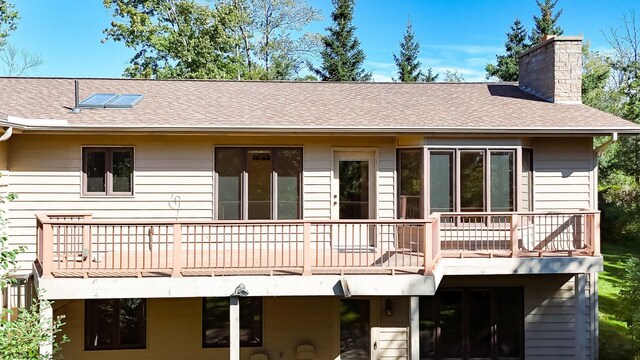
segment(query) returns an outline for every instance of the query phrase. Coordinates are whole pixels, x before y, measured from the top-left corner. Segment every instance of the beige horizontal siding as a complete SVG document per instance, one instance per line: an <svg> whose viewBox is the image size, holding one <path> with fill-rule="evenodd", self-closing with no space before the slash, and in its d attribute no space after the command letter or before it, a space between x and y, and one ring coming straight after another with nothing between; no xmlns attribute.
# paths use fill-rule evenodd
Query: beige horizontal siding
<svg viewBox="0 0 640 360"><path fill-rule="evenodd" d="M591 138L542 138L532 140L534 155L534 209L543 211L591 209L595 207L594 200L593 178L595 165Z"/></svg>
<svg viewBox="0 0 640 360"><path fill-rule="evenodd" d="M576 355L576 315L575 282L574 277L564 276L541 276L538 280L525 286L525 352L527 359L569 358L574 359ZM590 288L588 280L584 295L586 299L582 319L586 330L583 334L586 345L584 349L585 358L590 359L592 341L590 327L591 310L588 293Z"/></svg>
<svg viewBox="0 0 640 360"><path fill-rule="evenodd" d="M30 269L35 255L35 212L91 212L96 219L176 219L209 220L214 218L213 146L299 146L304 148L303 181L303 215L308 219L331 219L331 179L333 172L333 149L347 145L356 148L378 148L377 199L379 206L376 212L380 218L391 219L395 217L395 145L392 137L377 138L303 137L217 137L195 136L69 136L18 135L11 137L8 165L11 171L0 180L0 191L18 193L18 199L9 205L11 223L8 229L12 245L25 245L28 250L19 257L22 269ZM113 197L81 196L82 146L114 146L133 146L135 150L134 195ZM173 209L175 197L180 197L180 210Z"/></svg>

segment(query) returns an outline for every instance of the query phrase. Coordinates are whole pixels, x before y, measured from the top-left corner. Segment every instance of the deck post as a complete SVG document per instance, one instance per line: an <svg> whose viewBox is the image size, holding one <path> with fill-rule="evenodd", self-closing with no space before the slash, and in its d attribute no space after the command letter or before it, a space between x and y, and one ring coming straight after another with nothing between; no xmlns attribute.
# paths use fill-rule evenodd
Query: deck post
<svg viewBox="0 0 640 360"><path fill-rule="evenodd" d="M410 299L410 311L409 315L410 325L410 355L409 359L414 360L420 359L420 344L419 307L419 297L413 295Z"/></svg>
<svg viewBox="0 0 640 360"><path fill-rule="evenodd" d="M311 233L311 226L309 222L305 222L303 225L303 271L302 275L311 275L311 239L310 241Z"/></svg>
<svg viewBox="0 0 640 360"><path fill-rule="evenodd" d="M433 249L429 241L429 237L433 236L433 221L428 221L424 223L424 228L421 241L424 257L424 276L432 275L433 269Z"/></svg>
<svg viewBox="0 0 640 360"><path fill-rule="evenodd" d="M174 223L173 228L173 260L172 277L182 277L181 271L182 259L182 226L178 223Z"/></svg>
<svg viewBox="0 0 640 360"><path fill-rule="evenodd" d="M591 238L594 253L593 256L601 256L600 243L600 212L593 213L591 227L592 231Z"/></svg>
<svg viewBox="0 0 640 360"><path fill-rule="evenodd" d="M519 257L518 235L520 226L519 221L520 218L517 213L513 213L510 220L511 224L511 253L512 251L511 257L515 258Z"/></svg>
<svg viewBox="0 0 640 360"><path fill-rule="evenodd" d="M42 323L47 325L43 327L47 333L45 334L44 338L45 340L40 343L39 348L39 352L42 358L48 359L52 357L53 353L53 338L54 334L52 333L53 315L53 310L50 302L45 302L41 301L39 304L39 313Z"/></svg>
<svg viewBox="0 0 640 360"><path fill-rule="evenodd" d="M574 278L574 290L575 312L575 351L576 359L584 359L585 357L586 338L585 329L585 305L586 301L585 297L586 293L586 274L576 274Z"/></svg>
<svg viewBox="0 0 640 360"><path fill-rule="evenodd" d="M91 260L91 225L82 225L82 250L81 254L83 262L85 259ZM83 218L85 220L91 220L92 215L84 215Z"/></svg>
<svg viewBox="0 0 640 360"><path fill-rule="evenodd" d="M42 278L48 278L52 277L53 257L53 229L51 223L42 223L42 234L43 238L42 247L41 252L42 250Z"/></svg>
<svg viewBox="0 0 640 360"><path fill-rule="evenodd" d="M240 360L240 331L239 316L240 312L239 305L239 296L230 296L230 305L229 312L230 316L229 320L230 332L230 337L229 360Z"/></svg>
<svg viewBox="0 0 640 360"><path fill-rule="evenodd" d="M440 216L441 215L437 214L434 216L434 220L432 224L432 233L431 244L432 258L433 260L432 269L434 269L436 265L437 258L439 258L440 254Z"/></svg>

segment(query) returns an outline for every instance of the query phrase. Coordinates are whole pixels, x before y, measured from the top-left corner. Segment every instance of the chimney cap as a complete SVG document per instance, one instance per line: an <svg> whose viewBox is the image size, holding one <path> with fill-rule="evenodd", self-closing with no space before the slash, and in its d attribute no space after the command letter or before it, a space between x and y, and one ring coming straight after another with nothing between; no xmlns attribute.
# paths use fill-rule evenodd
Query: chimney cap
<svg viewBox="0 0 640 360"><path fill-rule="evenodd" d="M544 35L543 40L539 43L533 46L527 50L523 52L518 55L518 59L519 59L529 54L546 45L554 42L571 41L582 41L584 36L568 36L548 35ZM545 37L547 37L545 41Z"/></svg>
<svg viewBox="0 0 640 360"><path fill-rule="evenodd" d="M542 43L546 42L551 39L555 38L557 36L554 34L546 34L542 36L541 41Z"/></svg>

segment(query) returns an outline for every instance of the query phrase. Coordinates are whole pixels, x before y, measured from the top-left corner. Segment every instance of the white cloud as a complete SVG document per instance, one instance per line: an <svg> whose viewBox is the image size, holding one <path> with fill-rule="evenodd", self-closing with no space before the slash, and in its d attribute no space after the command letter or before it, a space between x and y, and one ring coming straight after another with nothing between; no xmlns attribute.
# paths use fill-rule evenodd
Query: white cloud
<svg viewBox="0 0 640 360"><path fill-rule="evenodd" d="M439 80L443 80L445 71L456 72L464 76L465 82L482 82L486 81L485 74L484 70L480 70L466 67L446 66L433 67L433 71L440 74Z"/></svg>
<svg viewBox="0 0 640 360"><path fill-rule="evenodd" d="M380 62L370 61L365 61L365 66L371 67L375 69L392 69L395 67L395 63Z"/></svg>
<svg viewBox="0 0 640 360"><path fill-rule="evenodd" d="M392 82L393 80L391 76L390 75L378 73L374 72L373 74L372 72L372 78L374 82Z"/></svg>

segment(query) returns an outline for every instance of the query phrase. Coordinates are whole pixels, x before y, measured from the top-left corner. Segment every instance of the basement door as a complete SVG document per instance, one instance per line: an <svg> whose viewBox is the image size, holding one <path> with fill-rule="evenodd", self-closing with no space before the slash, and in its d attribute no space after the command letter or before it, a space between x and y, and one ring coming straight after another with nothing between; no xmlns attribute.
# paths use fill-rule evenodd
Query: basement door
<svg viewBox="0 0 640 360"><path fill-rule="evenodd" d="M334 173L332 183L332 219L348 220L344 223L333 227L332 232L332 242L334 247L348 251L355 251L369 249L374 246L374 226L356 221L375 218L375 153L364 151L336 151L334 155Z"/></svg>
<svg viewBox="0 0 640 360"><path fill-rule="evenodd" d="M346 298L340 300L340 360L387 360L409 360L409 330L407 326L398 326L399 324L389 324L389 317L381 318L386 303L379 298Z"/></svg>

